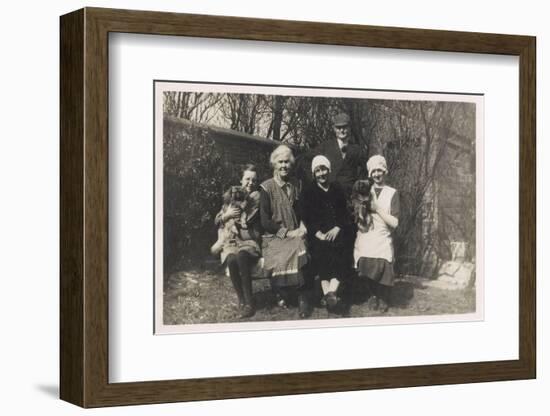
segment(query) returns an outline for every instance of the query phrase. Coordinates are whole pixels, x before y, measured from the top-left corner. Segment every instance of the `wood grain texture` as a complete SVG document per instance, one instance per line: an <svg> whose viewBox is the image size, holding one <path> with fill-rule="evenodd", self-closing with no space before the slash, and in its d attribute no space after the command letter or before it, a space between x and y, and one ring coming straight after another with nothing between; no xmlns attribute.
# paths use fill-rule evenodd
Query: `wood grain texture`
<svg viewBox="0 0 550 416"><path fill-rule="evenodd" d="M517 55L529 42L530 37L495 34L385 27L374 26L279 20L157 12L91 8L87 8L86 12L102 24L106 30L114 32L136 33L214 38L303 43L403 49L434 50L443 51Z"/></svg>
<svg viewBox="0 0 550 416"><path fill-rule="evenodd" d="M84 88L83 70L84 66L84 11L78 11L62 19L60 23L60 197L60 398L83 406L83 380L85 369L83 357L84 343L84 326L83 305L84 301L83 278L84 231L83 226L83 180L84 160L83 156L84 102L83 92Z"/></svg>
<svg viewBox="0 0 550 416"><path fill-rule="evenodd" d="M519 213L520 247L519 269L520 297L519 301L520 309L519 329L520 343L520 359L524 364L532 378L536 378L536 42L533 37L520 54L520 101L519 105L520 123L520 141L519 145L520 161L520 185L519 189L520 199Z"/></svg>
<svg viewBox="0 0 550 416"><path fill-rule="evenodd" d="M105 9L87 8L62 17L61 24L61 398L84 407L90 407L324 392L522 379L536 377L535 294L535 204L536 200L535 179L535 41L534 37L302 22ZM519 360L337 371L127 383L108 383L108 62L108 32L119 32L265 41L304 43L511 55L520 56L520 265L519 275L520 295L520 356Z"/></svg>
<svg viewBox="0 0 550 416"><path fill-rule="evenodd" d="M84 324L86 337L85 360L86 365L85 384L85 407L95 402L101 393L108 379L108 197L108 33L101 29L99 21L91 16L86 9L85 58L87 64L84 69L85 87L85 110L84 151L85 165L84 184L86 191L84 199L85 220L84 224L86 249L84 263L86 300L94 300L85 302L84 307L86 318Z"/></svg>

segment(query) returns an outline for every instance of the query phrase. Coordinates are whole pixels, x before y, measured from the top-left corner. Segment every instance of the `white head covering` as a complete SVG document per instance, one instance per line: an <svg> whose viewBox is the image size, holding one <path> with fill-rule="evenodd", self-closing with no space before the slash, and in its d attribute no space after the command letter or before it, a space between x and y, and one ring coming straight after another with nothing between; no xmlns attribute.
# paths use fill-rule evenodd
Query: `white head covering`
<svg viewBox="0 0 550 416"><path fill-rule="evenodd" d="M316 168L320 166L324 166L328 168L329 172L331 170L331 166L330 161L324 156L322 155L318 155L313 158L311 167L312 173L314 173Z"/></svg>
<svg viewBox="0 0 550 416"><path fill-rule="evenodd" d="M372 173L375 169L380 169L386 173L388 172L387 167L386 161L384 157L380 155L375 155L371 157L370 157L368 161L367 162L368 176L370 177Z"/></svg>

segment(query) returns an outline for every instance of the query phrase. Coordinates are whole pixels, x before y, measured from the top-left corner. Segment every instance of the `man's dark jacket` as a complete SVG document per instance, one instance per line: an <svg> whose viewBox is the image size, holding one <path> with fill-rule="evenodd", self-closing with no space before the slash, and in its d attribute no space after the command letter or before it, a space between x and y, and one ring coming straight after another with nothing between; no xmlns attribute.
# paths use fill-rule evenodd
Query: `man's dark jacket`
<svg viewBox="0 0 550 416"><path fill-rule="evenodd" d="M318 155L323 155L328 158L331 164L331 170L329 180L340 184L348 199L351 194L352 187L356 180L363 176L366 172L366 153L356 144L348 144L346 148L345 158L342 157L342 153L339 147L337 139L333 138L325 141L321 143L310 152L307 157L302 163L309 163L309 168L304 165L303 170L307 169L309 181L312 180L311 171L311 160Z"/></svg>

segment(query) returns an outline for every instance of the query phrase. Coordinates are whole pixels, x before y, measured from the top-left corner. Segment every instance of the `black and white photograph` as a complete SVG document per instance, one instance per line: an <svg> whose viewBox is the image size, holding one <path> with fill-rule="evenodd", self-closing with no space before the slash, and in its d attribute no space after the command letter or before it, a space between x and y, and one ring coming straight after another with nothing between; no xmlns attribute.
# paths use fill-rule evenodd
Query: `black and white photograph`
<svg viewBox="0 0 550 416"><path fill-rule="evenodd" d="M199 332L325 326L414 323L479 320L483 318L482 228L482 204L483 98L481 94L391 91L166 81L154 81L155 148L155 333Z"/></svg>

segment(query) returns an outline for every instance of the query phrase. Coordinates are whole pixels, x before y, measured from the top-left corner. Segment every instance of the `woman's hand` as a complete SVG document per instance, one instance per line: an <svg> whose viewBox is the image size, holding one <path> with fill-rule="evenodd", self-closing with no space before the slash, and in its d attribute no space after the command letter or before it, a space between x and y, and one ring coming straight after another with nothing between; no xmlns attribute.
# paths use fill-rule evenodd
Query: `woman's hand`
<svg viewBox="0 0 550 416"><path fill-rule="evenodd" d="M297 230L291 230L286 233L286 237L291 238L293 238L297 236Z"/></svg>
<svg viewBox="0 0 550 416"><path fill-rule="evenodd" d="M223 217L224 222L227 221L232 218L237 219L240 217L241 213L241 209L237 207L230 207L225 213Z"/></svg>
<svg viewBox="0 0 550 416"><path fill-rule="evenodd" d="M332 242L336 239L341 229L337 226L334 227L326 233L326 240Z"/></svg>
<svg viewBox="0 0 550 416"><path fill-rule="evenodd" d="M297 234L300 238L305 239L305 238L307 234L307 229L303 221L300 221L300 225L298 229L299 232Z"/></svg>
<svg viewBox="0 0 550 416"><path fill-rule="evenodd" d="M280 227L276 234L276 236L281 239L282 239L286 238L289 233L287 229L284 227Z"/></svg>
<svg viewBox="0 0 550 416"><path fill-rule="evenodd" d="M321 241L325 241L326 239L326 234L323 233L319 231L317 231L315 235L316 238Z"/></svg>
<svg viewBox="0 0 550 416"><path fill-rule="evenodd" d="M305 237L307 231L301 228L298 228L291 231L287 231L289 232L285 235L288 237L292 238L297 237L301 238Z"/></svg>
<svg viewBox="0 0 550 416"><path fill-rule="evenodd" d="M288 231L286 235L288 237L295 238L293 237L298 237L304 239L307 233L307 229L302 221L301 220L299 227L291 231Z"/></svg>

